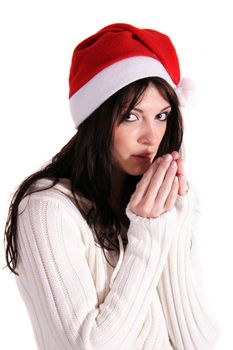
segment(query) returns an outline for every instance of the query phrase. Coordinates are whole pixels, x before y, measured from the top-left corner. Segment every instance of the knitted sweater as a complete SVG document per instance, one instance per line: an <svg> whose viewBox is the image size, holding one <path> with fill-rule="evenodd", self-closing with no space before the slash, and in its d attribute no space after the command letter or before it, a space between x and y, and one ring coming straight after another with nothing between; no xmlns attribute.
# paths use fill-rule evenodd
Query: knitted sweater
<svg viewBox="0 0 233 350"><path fill-rule="evenodd" d="M69 187L69 181L64 179L53 188L34 193L24 198L19 205L18 228L19 258L17 284L30 316L39 350L74 350L78 349L119 350L141 349L148 350L206 350L214 348L218 332L203 293L203 287L199 272L196 248L196 218L199 211L192 186L186 196L178 197L173 209L154 219L148 219L136 216L127 206L126 213L130 221L128 232L128 244L125 250L119 235L120 255L106 250L105 254L115 268L108 264L101 248L95 243L92 231L74 204ZM37 187L50 185L50 180L39 180Z"/></svg>

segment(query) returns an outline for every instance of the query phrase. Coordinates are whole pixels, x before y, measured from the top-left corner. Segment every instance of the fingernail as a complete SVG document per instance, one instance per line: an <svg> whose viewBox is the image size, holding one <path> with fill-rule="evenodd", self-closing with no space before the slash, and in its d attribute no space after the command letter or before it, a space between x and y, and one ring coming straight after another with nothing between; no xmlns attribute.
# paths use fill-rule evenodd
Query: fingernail
<svg viewBox="0 0 233 350"><path fill-rule="evenodd" d="M177 166L176 161L172 161L170 166L172 167L170 168L175 168Z"/></svg>
<svg viewBox="0 0 233 350"><path fill-rule="evenodd" d="M170 154L167 154L163 156L163 159L168 162L169 161L173 158L172 157Z"/></svg>
<svg viewBox="0 0 233 350"><path fill-rule="evenodd" d="M161 157L160 157L156 159L156 163L159 164L161 161Z"/></svg>

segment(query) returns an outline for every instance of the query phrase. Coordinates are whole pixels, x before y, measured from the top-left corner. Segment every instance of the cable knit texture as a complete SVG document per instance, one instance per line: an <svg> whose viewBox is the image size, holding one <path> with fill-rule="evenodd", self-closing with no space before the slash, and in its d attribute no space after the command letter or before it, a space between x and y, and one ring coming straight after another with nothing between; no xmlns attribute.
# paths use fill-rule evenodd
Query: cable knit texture
<svg viewBox="0 0 233 350"><path fill-rule="evenodd" d="M199 211L192 186L185 197L178 197L173 209L154 219L139 218L127 206L126 213L130 221L128 232L128 244L125 251L120 237L120 254L106 251L106 255L115 267L110 266L105 259L102 249L95 244L92 232L75 205L69 187L69 181L64 179L53 188L31 194L22 200L19 207L18 227L19 257L17 284L30 316L39 350L74 350L78 349L119 350L141 349L146 350L206 350L213 349L218 335L218 330L205 297L198 263L196 235L196 223ZM49 185L50 180L41 180L36 183L38 188Z"/></svg>

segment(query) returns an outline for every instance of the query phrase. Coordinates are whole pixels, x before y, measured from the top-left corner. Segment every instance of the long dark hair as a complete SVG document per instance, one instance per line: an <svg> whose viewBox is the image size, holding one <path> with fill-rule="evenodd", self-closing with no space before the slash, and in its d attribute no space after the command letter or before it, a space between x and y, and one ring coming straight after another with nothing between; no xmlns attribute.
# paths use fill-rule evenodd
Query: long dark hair
<svg viewBox="0 0 233 350"><path fill-rule="evenodd" d="M78 131L71 139L52 159L50 163L28 177L20 184L12 197L6 222L4 239L7 265L12 272L18 275L16 271L18 254L17 245L17 227L18 207L21 200L31 193L54 187L62 177L70 180L71 191L78 209L92 230L96 241L103 249L119 251L119 245L117 237L122 227L122 216L114 212L110 205L112 169L111 154L112 133L114 125L122 113L129 113L139 100L150 83L155 85L163 97L171 104L171 111L167 123L166 131L157 153L156 158L163 154L180 150L183 136L183 123L178 101L175 91L165 80L155 77L141 79L126 86L113 95L97 109L78 127ZM134 191L137 183L141 177L128 175L125 184L124 195L122 199L121 208L123 213L131 195ZM52 180L51 186L32 190L32 186L38 180L44 178ZM87 198L93 205L87 209L80 203L79 198Z"/></svg>

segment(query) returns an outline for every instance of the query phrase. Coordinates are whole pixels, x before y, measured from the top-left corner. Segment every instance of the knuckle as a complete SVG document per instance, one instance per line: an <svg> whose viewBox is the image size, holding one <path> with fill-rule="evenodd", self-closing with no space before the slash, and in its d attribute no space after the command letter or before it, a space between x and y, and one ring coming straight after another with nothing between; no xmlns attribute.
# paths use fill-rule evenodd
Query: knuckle
<svg viewBox="0 0 233 350"><path fill-rule="evenodd" d="M159 191L162 193L164 193L166 190L167 186L164 184L163 183L160 187Z"/></svg>
<svg viewBox="0 0 233 350"><path fill-rule="evenodd" d="M142 208L142 210L143 216L146 217L150 217L151 215L151 209L145 206Z"/></svg>
<svg viewBox="0 0 233 350"><path fill-rule="evenodd" d="M135 200L131 200L130 203L130 208L133 209L131 210L136 209L137 205L136 206L136 201Z"/></svg>
<svg viewBox="0 0 233 350"><path fill-rule="evenodd" d="M139 215L146 218L149 217L150 217L150 211L145 208L141 208L139 212L140 214Z"/></svg>
<svg viewBox="0 0 233 350"><path fill-rule="evenodd" d="M171 193L168 198L166 202L164 207L165 207L166 210L170 210L174 207L177 197L177 192L171 192Z"/></svg>
<svg viewBox="0 0 233 350"><path fill-rule="evenodd" d="M142 179L138 182L136 186L136 190L138 190L142 188L149 183L150 179L150 175L149 177L147 173L147 176L142 177Z"/></svg>
<svg viewBox="0 0 233 350"><path fill-rule="evenodd" d="M151 205L149 205L149 203L145 200L141 202L140 210L141 214L141 216L149 218L151 217L152 211Z"/></svg>
<svg viewBox="0 0 233 350"><path fill-rule="evenodd" d="M159 206L155 206L157 207L153 208L152 213L151 213L153 217L159 217L157 216L161 215L162 211L163 211L163 207L161 205Z"/></svg>
<svg viewBox="0 0 233 350"><path fill-rule="evenodd" d="M137 203L137 197L136 193L133 193L130 198L130 202L131 206L133 205L134 207Z"/></svg>
<svg viewBox="0 0 233 350"><path fill-rule="evenodd" d="M165 210L168 211L172 210L173 206L174 208L174 203L173 205L169 204L170 205L166 205Z"/></svg>
<svg viewBox="0 0 233 350"><path fill-rule="evenodd" d="M140 200L140 199L136 197L138 196L131 196L130 203L130 207L135 209L136 210L138 209Z"/></svg>
<svg viewBox="0 0 233 350"><path fill-rule="evenodd" d="M138 215L142 217L150 217L151 213L151 210L147 204L148 203L145 203L142 199L139 204L138 202L137 205L133 205L133 206L131 204L131 208L133 207L133 211L134 211L136 215Z"/></svg>
<svg viewBox="0 0 233 350"><path fill-rule="evenodd" d="M174 201L176 200L177 196L177 191L172 191L171 196L171 200Z"/></svg>
<svg viewBox="0 0 233 350"><path fill-rule="evenodd" d="M140 184L142 186L144 186L148 184L150 180L151 176L152 175L148 174L146 176L141 179Z"/></svg>
<svg viewBox="0 0 233 350"><path fill-rule="evenodd" d="M170 210L174 207L175 201L174 199L170 197L168 201L166 202L164 207L165 207L166 210Z"/></svg>
<svg viewBox="0 0 233 350"><path fill-rule="evenodd" d="M156 209L157 210L154 210L151 214L153 218L155 218L161 215L162 212L160 210Z"/></svg>

